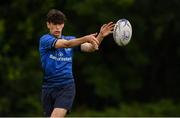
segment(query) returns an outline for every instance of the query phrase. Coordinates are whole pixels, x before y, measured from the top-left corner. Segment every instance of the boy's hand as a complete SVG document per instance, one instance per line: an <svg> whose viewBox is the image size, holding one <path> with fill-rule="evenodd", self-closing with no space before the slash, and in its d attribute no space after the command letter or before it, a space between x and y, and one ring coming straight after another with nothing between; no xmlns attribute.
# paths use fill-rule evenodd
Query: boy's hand
<svg viewBox="0 0 180 118"><path fill-rule="evenodd" d="M98 50L99 42L96 37L97 35L97 33L93 33L95 34L92 34L84 36L85 40L89 43L91 43L95 50Z"/></svg>
<svg viewBox="0 0 180 118"><path fill-rule="evenodd" d="M114 31L113 30L113 29L115 25L113 22L109 22L108 24L104 24L101 28L99 34L99 36L103 38L107 36Z"/></svg>

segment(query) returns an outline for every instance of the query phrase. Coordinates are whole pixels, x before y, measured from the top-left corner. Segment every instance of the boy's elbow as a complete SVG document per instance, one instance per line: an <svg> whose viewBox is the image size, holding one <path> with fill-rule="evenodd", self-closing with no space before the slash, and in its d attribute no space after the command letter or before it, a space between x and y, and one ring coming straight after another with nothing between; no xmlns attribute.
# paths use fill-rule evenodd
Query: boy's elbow
<svg viewBox="0 0 180 118"><path fill-rule="evenodd" d="M92 44L88 43L83 44L81 46L81 50L84 52L94 52L98 50L98 48L95 48Z"/></svg>
<svg viewBox="0 0 180 118"><path fill-rule="evenodd" d="M87 48L82 51L86 52L91 53L96 51L99 50L94 48L90 47L92 48Z"/></svg>
<svg viewBox="0 0 180 118"><path fill-rule="evenodd" d="M92 48L88 50L90 51L88 52L94 52L98 50L99 49Z"/></svg>

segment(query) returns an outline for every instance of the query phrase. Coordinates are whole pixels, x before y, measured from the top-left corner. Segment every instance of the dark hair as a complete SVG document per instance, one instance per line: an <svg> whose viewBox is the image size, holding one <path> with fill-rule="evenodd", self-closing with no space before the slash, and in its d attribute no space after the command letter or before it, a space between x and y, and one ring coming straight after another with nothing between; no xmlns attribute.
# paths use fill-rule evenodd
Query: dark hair
<svg viewBox="0 0 180 118"><path fill-rule="evenodd" d="M50 23L57 24L61 24L65 22L66 18L66 16L60 11L56 9L52 9L48 12L46 21Z"/></svg>

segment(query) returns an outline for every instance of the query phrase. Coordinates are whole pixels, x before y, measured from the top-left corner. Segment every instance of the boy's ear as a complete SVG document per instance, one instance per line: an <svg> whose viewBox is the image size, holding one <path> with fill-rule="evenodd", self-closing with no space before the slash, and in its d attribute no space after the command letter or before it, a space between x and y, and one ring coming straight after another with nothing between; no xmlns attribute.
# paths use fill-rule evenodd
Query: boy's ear
<svg viewBox="0 0 180 118"><path fill-rule="evenodd" d="M49 28L50 26L49 27L50 23L48 22L46 22L47 27Z"/></svg>

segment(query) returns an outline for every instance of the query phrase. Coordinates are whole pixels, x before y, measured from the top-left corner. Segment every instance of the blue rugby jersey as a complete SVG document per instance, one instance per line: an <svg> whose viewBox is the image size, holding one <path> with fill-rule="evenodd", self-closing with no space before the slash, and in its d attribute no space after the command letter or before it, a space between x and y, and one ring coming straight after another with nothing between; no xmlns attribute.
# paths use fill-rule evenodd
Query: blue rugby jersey
<svg viewBox="0 0 180 118"><path fill-rule="evenodd" d="M39 49L41 60L41 62L44 73L43 85L42 88L48 88L52 87L61 86L74 82L74 80L72 70L72 62L73 52L73 48L59 48L57 49L54 47L57 40L61 40L54 37L53 35L49 34L45 34L40 38ZM73 36L61 36L62 39L70 40L76 38Z"/></svg>

